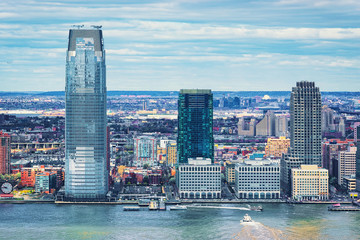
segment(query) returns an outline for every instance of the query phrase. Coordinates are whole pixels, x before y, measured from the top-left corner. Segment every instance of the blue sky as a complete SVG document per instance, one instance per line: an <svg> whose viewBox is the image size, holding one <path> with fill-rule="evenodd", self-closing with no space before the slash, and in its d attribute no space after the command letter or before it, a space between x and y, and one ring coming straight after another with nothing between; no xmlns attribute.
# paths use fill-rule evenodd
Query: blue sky
<svg viewBox="0 0 360 240"><path fill-rule="evenodd" d="M360 91L360 0L277 0L273 1L205 0L142 1L134 0L123 1L109 0L96 1L90 0L84 1L0 0L0 91L50 91L65 90L65 60L68 32L71 25L79 24L92 25L102 25L106 50L107 78L107 90L178 90L182 88L208 88L219 91L224 90L290 90L295 83L302 80L315 81L322 91Z"/></svg>

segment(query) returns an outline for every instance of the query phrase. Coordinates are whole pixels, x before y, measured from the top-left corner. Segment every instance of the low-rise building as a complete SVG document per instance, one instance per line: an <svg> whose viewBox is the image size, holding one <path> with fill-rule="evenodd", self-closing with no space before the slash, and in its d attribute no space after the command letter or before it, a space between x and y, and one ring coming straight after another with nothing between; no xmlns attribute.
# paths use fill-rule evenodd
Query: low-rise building
<svg viewBox="0 0 360 240"><path fill-rule="evenodd" d="M242 163L235 164L235 192L238 198L245 199L275 199L280 197L280 166L278 161L264 160L247 160Z"/></svg>
<svg viewBox="0 0 360 240"><path fill-rule="evenodd" d="M47 172L43 172L36 174L35 181L35 192L40 193L49 193L53 192L56 188L56 179L57 177L55 173Z"/></svg>
<svg viewBox="0 0 360 240"><path fill-rule="evenodd" d="M188 164L183 164L179 166L176 179L179 192L181 198L201 199L221 198L221 167L218 165L211 164L211 158L188 158Z"/></svg>
<svg viewBox="0 0 360 240"><path fill-rule="evenodd" d="M343 176L343 181L342 185L347 191L348 192L356 191L356 180L355 175L350 175L352 176Z"/></svg>
<svg viewBox="0 0 360 240"><path fill-rule="evenodd" d="M328 188L328 169L321 168L316 165L301 165L300 168L295 168L291 169L292 194L292 198L297 201L308 200L327 200L329 195Z"/></svg>

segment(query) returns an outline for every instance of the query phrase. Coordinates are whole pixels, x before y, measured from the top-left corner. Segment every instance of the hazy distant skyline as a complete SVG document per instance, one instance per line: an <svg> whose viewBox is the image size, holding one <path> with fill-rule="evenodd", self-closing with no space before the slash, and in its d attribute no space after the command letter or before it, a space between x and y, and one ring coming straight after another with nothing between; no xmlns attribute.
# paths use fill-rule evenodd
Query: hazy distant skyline
<svg viewBox="0 0 360 240"><path fill-rule="evenodd" d="M232 0L206 1L196 0L152 1L148 0L108 1L60 1L20 0L16 1L2 0L0 4L0 91L63 91L65 87L65 61L68 31L71 25L81 24L88 25L102 25L106 52L107 76L107 90L178 90L182 88L205 88L217 91L232 91L275 90L290 91L297 81L305 80L314 81L321 91L360 91L360 27L360 2L355 0L317 0L240 1Z"/></svg>

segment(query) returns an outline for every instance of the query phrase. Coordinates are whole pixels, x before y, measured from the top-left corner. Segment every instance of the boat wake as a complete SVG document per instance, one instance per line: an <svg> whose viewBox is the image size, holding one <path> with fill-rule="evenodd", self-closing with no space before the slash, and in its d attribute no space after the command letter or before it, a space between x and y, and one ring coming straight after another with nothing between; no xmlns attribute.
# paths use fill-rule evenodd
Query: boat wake
<svg viewBox="0 0 360 240"><path fill-rule="evenodd" d="M191 208L204 208L219 209L233 209L238 210L251 211L251 209L246 207L237 207L221 206L202 206L194 205L190 205L186 207Z"/></svg>
<svg viewBox="0 0 360 240"><path fill-rule="evenodd" d="M279 239L286 239L282 232L280 230L272 228L266 226L261 223L252 221L254 222L244 222L240 223L242 227L242 230L238 233L233 235L231 239L233 240L252 239L256 240L257 239L265 240L270 239L268 240Z"/></svg>

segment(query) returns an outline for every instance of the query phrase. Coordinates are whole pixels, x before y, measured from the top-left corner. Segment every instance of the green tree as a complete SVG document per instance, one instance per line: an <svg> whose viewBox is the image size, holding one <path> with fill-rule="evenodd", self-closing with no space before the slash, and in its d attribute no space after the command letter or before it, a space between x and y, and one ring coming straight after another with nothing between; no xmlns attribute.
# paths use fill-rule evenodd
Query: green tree
<svg viewBox="0 0 360 240"><path fill-rule="evenodd" d="M146 185L150 184L149 183L149 178L147 174L146 176L144 176L143 180L143 184Z"/></svg>

